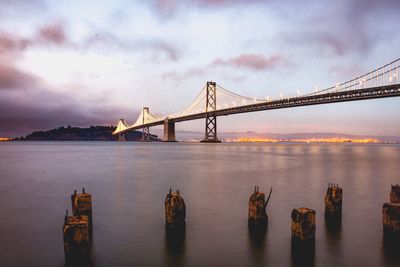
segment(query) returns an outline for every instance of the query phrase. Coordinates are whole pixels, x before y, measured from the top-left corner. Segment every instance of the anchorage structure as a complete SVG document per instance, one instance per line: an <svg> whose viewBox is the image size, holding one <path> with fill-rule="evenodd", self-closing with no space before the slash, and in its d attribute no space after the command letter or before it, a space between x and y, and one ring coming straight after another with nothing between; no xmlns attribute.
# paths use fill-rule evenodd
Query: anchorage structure
<svg viewBox="0 0 400 267"><path fill-rule="evenodd" d="M159 116L151 113L148 107L144 107L133 125L128 125L122 118L119 122L116 129L113 134L118 134L121 141L125 140L125 133L130 131L142 129L142 141L150 141L150 133L149 128L153 126L164 125L164 130L163 141L175 142L175 123L185 121L200 119L206 119L205 128L205 137L201 142L220 142L217 137L217 117L242 113L276 109L350 101L374 99L400 96L400 81L399 76L400 62L400 58L367 73L342 83L337 84L322 90L314 90L314 92L306 94L275 99L268 97L264 99L242 96L226 89L211 81L207 82L193 102L182 111L170 116Z"/></svg>

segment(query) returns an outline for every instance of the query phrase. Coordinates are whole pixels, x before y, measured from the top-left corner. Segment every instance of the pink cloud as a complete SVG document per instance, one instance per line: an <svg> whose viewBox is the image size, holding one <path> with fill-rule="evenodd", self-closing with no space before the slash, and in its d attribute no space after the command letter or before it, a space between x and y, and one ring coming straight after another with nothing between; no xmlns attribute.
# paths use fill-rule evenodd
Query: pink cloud
<svg viewBox="0 0 400 267"><path fill-rule="evenodd" d="M224 60L225 59L216 59L212 64L219 65L224 65L238 67L242 67L251 69L256 70L262 70L271 69L282 63L285 61L282 56L276 55L270 57L266 57L262 55L252 54L245 54L236 57Z"/></svg>
<svg viewBox="0 0 400 267"><path fill-rule="evenodd" d="M3 54L10 54L15 52L24 50L31 44L31 40L18 37L8 33L4 32L0 32L0 55Z"/></svg>
<svg viewBox="0 0 400 267"><path fill-rule="evenodd" d="M65 33L63 25L59 23L55 23L57 24L51 24L44 26L40 28L38 33L39 37L42 41L49 42L47 43L61 44L65 43L67 39Z"/></svg>

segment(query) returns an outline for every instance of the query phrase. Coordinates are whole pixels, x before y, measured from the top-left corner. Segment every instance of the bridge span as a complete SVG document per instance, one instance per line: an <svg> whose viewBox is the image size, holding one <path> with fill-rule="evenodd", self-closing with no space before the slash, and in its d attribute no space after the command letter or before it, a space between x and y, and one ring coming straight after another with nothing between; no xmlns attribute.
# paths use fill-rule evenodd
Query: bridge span
<svg viewBox="0 0 400 267"><path fill-rule="evenodd" d="M121 141L125 140L125 133L134 130L142 129L142 141L150 141L150 133L149 128L153 126L164 125L164 130L163 141L175 142L175 123L185 121L200 119L206 119L205 128L205 136L202 142L220 142L217 136L217 117L235 114L267 110L304 106L325 104L342 102L393 97L400 96L400 82L399 78L400 58L385 65L367 73L350 80L322 90L316 90L312 93L291 97L275 99L270 98L264 99L260 99L243 96L234 93L218 85L214 82L207 82L206 84L192 103L182 111L176 114L168 116L158 116L150 112L149 107L144 107L135 123L131 125L127 124L123 118L119 121L116 129L113 134L118 134Z"/></svg>

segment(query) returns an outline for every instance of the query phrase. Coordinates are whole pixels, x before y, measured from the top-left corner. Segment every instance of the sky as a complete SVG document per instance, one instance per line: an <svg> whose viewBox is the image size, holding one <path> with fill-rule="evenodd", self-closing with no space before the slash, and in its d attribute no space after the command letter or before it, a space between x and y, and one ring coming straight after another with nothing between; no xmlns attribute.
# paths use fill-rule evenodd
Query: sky
<svg viewBox="0 0 400 267"><path fill-rule="evenodd" d="M324 88L348 80L400 57L400 15L400 1L379 0L294 1L262 0L206 0L92 1L0 0L0 137L22 136L37 130L44 130L61 126L115 125L123 117L129 124L134 122L143 106L148 106L152 112L161 115L176 113L192 102L207 81L213 81L225 88L242 95L261 98L312 92L315 87ZM258 112L218 118L218 130L226 132L244 132L249 131L283 133L308 132L334 132L373 135L400 135L400 98L391 98ZM177 123L177 131L204 131L205 120Z"/></svg>

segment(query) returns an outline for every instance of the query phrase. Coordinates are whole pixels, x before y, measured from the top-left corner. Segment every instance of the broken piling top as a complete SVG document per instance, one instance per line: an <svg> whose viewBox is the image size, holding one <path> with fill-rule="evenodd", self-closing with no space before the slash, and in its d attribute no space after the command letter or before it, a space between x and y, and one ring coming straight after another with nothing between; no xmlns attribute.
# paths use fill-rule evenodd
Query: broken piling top
<svg viewBox="0 0 400 267"><path fill-rule="evenodd" d="M88 216L83 215L79 216L70 216L66 215L63 228L64 252L67 257L75 257L82 256L90 254L90 249L89 226L89 220Z"/></svg>
<svg viewBox="0 0 400 267"><path fill-rule="evenodd" d="M342 195L343 191L341 187L340 188L338 184L335 184L329 183L326 195L328 195L333 199L342 199Z"/></svg>
<svg viewBox="0 0 400 267"><path fill-rule="evenodd" d="M299 238L301 240L308 240L313 239L315 238L316 220L315 221L316 216L316 212L312 209L301 207L302 208L293 209L292 213L291 214L292 222L291 226L292 236Z"/></svg>
<svg viewBox="0 0 400 267"><path fill-rule="evenodd" d="M265 201L265 195L263 192L259 192L259 187L255 185L254 191L250 197L249 199L248 210L248 219L249 223L257 223L259 222L267 219L266 207L269 201L272 192L272 188L271 188L267 201Z"/></svg>
<svg viewBox="0 0 400 267"><path fill-rule="evenodd" d="M331 217L331 216L340 218L342 211L342 202L343 190L337 184L333 184L329 183L328 188L326 194L324 198L325 208L325 216Z"/></svg>
<svg viewBox="0 0 400 267"><path fill-rule="evenodd" d="M77 194L75 189L74 194L71 195L72 208L72 212L74 216L84 215L88 216L91 221L92 213L92 201L91 194L85 192L85 191L84 187L81 194Z"/></svg>
<svg viewBox="0 0 400 267"><path fill-rule="evenodd" d="M400 203L400 187L397 183L396 185L391 185L390 200L390 202L399 203Z"/></svg>
<svg viewBox="0 0 400 267"><path fill-rule="evenodd" d="M173 226L176 225L181 225L185 224L186 212L186 208L184 200L181 196L179 190L176 190L176 192L172 192L171 188L165 199L165 214L166 224Z"/></svg>

